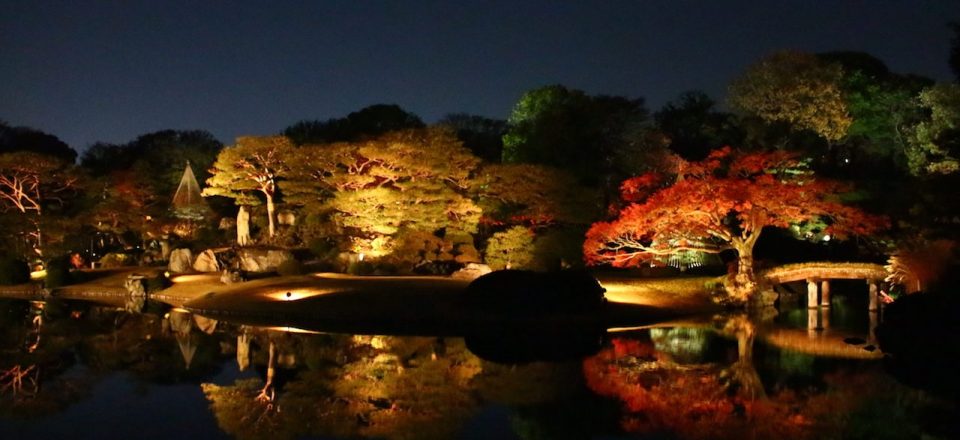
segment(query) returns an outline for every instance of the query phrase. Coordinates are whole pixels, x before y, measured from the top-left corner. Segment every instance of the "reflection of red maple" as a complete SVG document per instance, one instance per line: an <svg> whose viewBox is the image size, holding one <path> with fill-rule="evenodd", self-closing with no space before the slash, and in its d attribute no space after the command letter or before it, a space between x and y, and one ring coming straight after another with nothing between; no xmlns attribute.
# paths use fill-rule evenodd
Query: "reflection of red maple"
<svg viewBox="0 0 960 440"><path fill-rule="evenodd" d="M655 176L647 175L628 180L623 185L624 199L633 203L620 211L619 216L615 221L594 223L588 232L583 250L588 264L611 264L618 267L630 267L682 252L718 253L727 250L734 250L740 259L734 282L733 300L743 302L755 291L752 250L764 226L785 228L793 224L822 220L829 226L822 232L841 239L850 234L861 235L872 234L885 225L885 220L867 214L856 208L840 204L835 197L846 188L835 182L814 179L799 160L785 152L741 154L727 147L713 152L703 161L684 164L675 184L657 190L660 180Z"/></svg>
<svg viewBox="0 0 960 440"><path fill-rule="evenodd" d="M680 438L800 438L810 433L806 429L809 424L806 418L790 409L796 401L788 398L781 401L753 400L732 392L722 381L722 367L707 364L682 366L657 360L651 343L619 338L612 341L612 346L583 362L584 373L588 387L598 394L622 401L624 412L621 423L624 430L634 433L649 434L669 432Z"/></svg>

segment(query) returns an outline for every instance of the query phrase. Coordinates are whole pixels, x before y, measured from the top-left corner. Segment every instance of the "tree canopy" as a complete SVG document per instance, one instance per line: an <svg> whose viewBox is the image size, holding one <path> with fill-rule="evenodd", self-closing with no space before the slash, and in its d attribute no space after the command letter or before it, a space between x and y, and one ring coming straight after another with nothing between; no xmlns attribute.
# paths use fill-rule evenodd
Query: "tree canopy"
<svg viewBox="0 0 960 440"><path fill-rule="evenodd" d="M854 207L841 204L835 197L845 189L839 183L815 179L795 157L785 152L763 153L734 153L729 147L712 152L704 161L688 164L675 182L668 186L652 190L646 198L641 197L619 212L618 218L610 222L595 223L588 232L584 246L584 254L589 264L611 264L620 268L660 262L667 256L693 252L716 253L729 250L737 252L739 265L735 281L734 300L747 301L755 286L752 265L752 250L763 229L767 227L785 228L807 222L821 221L828 225L820 234L841 238L853 234L863 235L875 233L885 222ZM636 187L657 187L662 180L642 176L624 183L625 192L636 192Z"/></svg>
<svg viewBox="0 0 960 440"><path fill-rule="evenodd" d="M466 196L470 175L481 161L463 147L452 131L439 127L396 131L363 141L306 146L297 150L298 160L290 164L295 168L286 191L288 203L307 205L325 211L339 227L352 231L364 240L365 246L378 240L381 256L389 253L384 247L399 230L433 233L441 230L450 236L475 233L481 210Z"/></svg>
<svg viewBox="0 0 960 440"><path fill-rule="evenodd" d="M86 150L81 159L81 166L98 176L104 176L117 171L132 171L144 179L160 200L172 198L183 174L184 167L187 162L191 163L199 181L203 182L210 177L208 170L224 146L206 130L163 130L142 135L131 141L121 145L102 143L96 143Z"/></svg>
<svg viewBox="0 0 960 440"><path fill-rule="evenodd" d="M0 207L5 212L12 212L18 219L17 225L26 238L36 255L42 255L48 240L44 235L42 226L45 213L49 210L62 210L79 191L82 182L80 174L76 173L72 164L54 156L30 152L0 153Z"/></svg>
<svg viewBox="0 0 960 440"><path fill-rule="evenodd" d="M358 140L365 137L376 136L390 131L415 128L423 128L424 124L418 116L394 104L378 104L369 106L340 118L332 118L325 121L315 120L303 120L284 129L282 134L288 137L296 145L326 143Z"/></svg>
<svg viewBox="0 0 960 440"><path fill-rule="evenodd" d="M618 150L625 146L628 137L636 133L632 130L647 123L648 113L642 99L632 99L610 96L590 96L579 90L569 89L560 85L553 85L532 90L525 93L515 106L509 118L507 131L503 138L503 162L508 163L529 163L550 165L570 171L584 182L595 185L603 183L603 179L616 173L619 164L616 159Z"/></svg>
<svg viewBox="0 0 960 440"><path fill-rule="evenodd" d="M278 181L284 177L289 170L288 162L292 157L291 152L294 146L289 139L283 136L248 136L237 138L236 145L223 149L218 156L210 171L212 175L207 181L207 186L203 191L203 196L222 196L235 199L238 205L259 205L259 200L254 194L259 193L265 198L270 236L275 235L275 197L278 191Z"/></svg>
<svg viewBox="0 0 960 440"><path fill-rule="evenodd" d="M0 120L0 154L22 151L54 156L66 162L73 163L77 157L77 153L65 143L55 136L27 127L11 127Z"/></svg>
<svg viewBox="0 0 960 440"><path fill-rule="evenodd" d="M711 151L726 145L736 145L742 142L743 136L736 124L732 114L722 112L717 110L715 101L701 91L689 91L682 94L675 100L668 103L653 115L656 125L669 139L669 146L672 151L687 160L702 160Z"/></svg>
<svg viewBox="0 0 960 440"><path fill-rule="evenodd" d="M950 174L960 170L960 132L960 84L939 84L921 92L919 98L920 106L929 112L930 116L916 125L909 139L907 153L909 168L914 175L931 174Z"/></svg>
<svg viewBox="0 0 960 440"><path fill-rule="evenodd" d="M837 64L822 61L812 54L786 51L775 53L750 66L741 76L731 83L729 91L729 101L732 107L740 111L757 116L768 123L784 123L796 130L810 130L831 143L843 138L852 122L841 90L842 68Z"/></svg>

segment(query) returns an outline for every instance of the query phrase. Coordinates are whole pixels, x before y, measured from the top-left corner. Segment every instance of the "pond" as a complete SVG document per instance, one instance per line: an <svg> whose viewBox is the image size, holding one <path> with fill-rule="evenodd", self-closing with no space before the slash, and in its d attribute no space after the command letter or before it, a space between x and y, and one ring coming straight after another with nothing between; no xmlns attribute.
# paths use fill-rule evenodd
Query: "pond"
<svg viewBox="0 0 960 440"><path fill-rule="evenodd" d="M508 439L623 438L957 438L957 404L950 398L903 385L888 374L870 333L871 317L857 296L837 294L832 309L811 311L789 305L774 316L748 318L744 315L705 316L644 328L620 328L595 331L557 329L522 335L523 330L479 329L468 337L331 334L213 320L178 309L158 309L138 314L80 303L0 301L0 438L270 438Z"/></svg>

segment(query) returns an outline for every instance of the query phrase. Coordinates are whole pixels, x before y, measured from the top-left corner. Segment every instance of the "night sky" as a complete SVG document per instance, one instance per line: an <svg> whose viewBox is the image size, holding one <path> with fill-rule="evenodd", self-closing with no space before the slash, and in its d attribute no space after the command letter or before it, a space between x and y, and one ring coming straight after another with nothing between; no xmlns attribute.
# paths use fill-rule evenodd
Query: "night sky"
<svg viewBox="0 0 960 440"><path fill-rule="evenodd" d="M866 51L880 58L895 72L920 74L945 82L952 78L947 62L951 33L945 23L960 19L960 1L725 1L535 2L514 0L493 2L429 1L293 1L289 2L165 1L3 1L0 5L0 120L50 132L79 150L96 141L125 142L138 135L166 128L208 130L229 145L238 134L272 134L299 120L336 118L374 103L395 103L431 122L450 112L465 112L505 119L523 91L556 82L591 93L644 97L653 110L685 90L701 89L722 100L727 83L753 61L774 50L789 48L815 52L837 50Z"/></svg>

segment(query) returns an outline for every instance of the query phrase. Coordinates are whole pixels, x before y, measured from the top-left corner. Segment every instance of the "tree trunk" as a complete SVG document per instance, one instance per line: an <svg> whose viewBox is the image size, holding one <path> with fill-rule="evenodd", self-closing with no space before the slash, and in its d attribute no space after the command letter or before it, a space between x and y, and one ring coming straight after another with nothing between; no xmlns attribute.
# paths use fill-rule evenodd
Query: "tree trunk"
<svg viewBox="0 0 960 440"><path fill-rule="evenodd" d="M757 292L758 288L753 268L752 241L750 242L735 244L734 247L738 255L738 263L737 270L733 278L731 291L729 292L732 300L738 304L743 305L747 304Z"/></svg>
<svg viewBox="0 0 960 440"><path fill-rule="evenodd" d="M269 230L269 236L272 238L275 234L275 207L273 198L272 194L266 193L267 209L268 220Z"/></svg>
<svg viewBox="0 0 960 440"><path fill-rule="evenodd" d="M241 205L238 210L236 226L237 232L237 242L239 246L247 246L250 242L249 214L244 205Z"/></svg>

